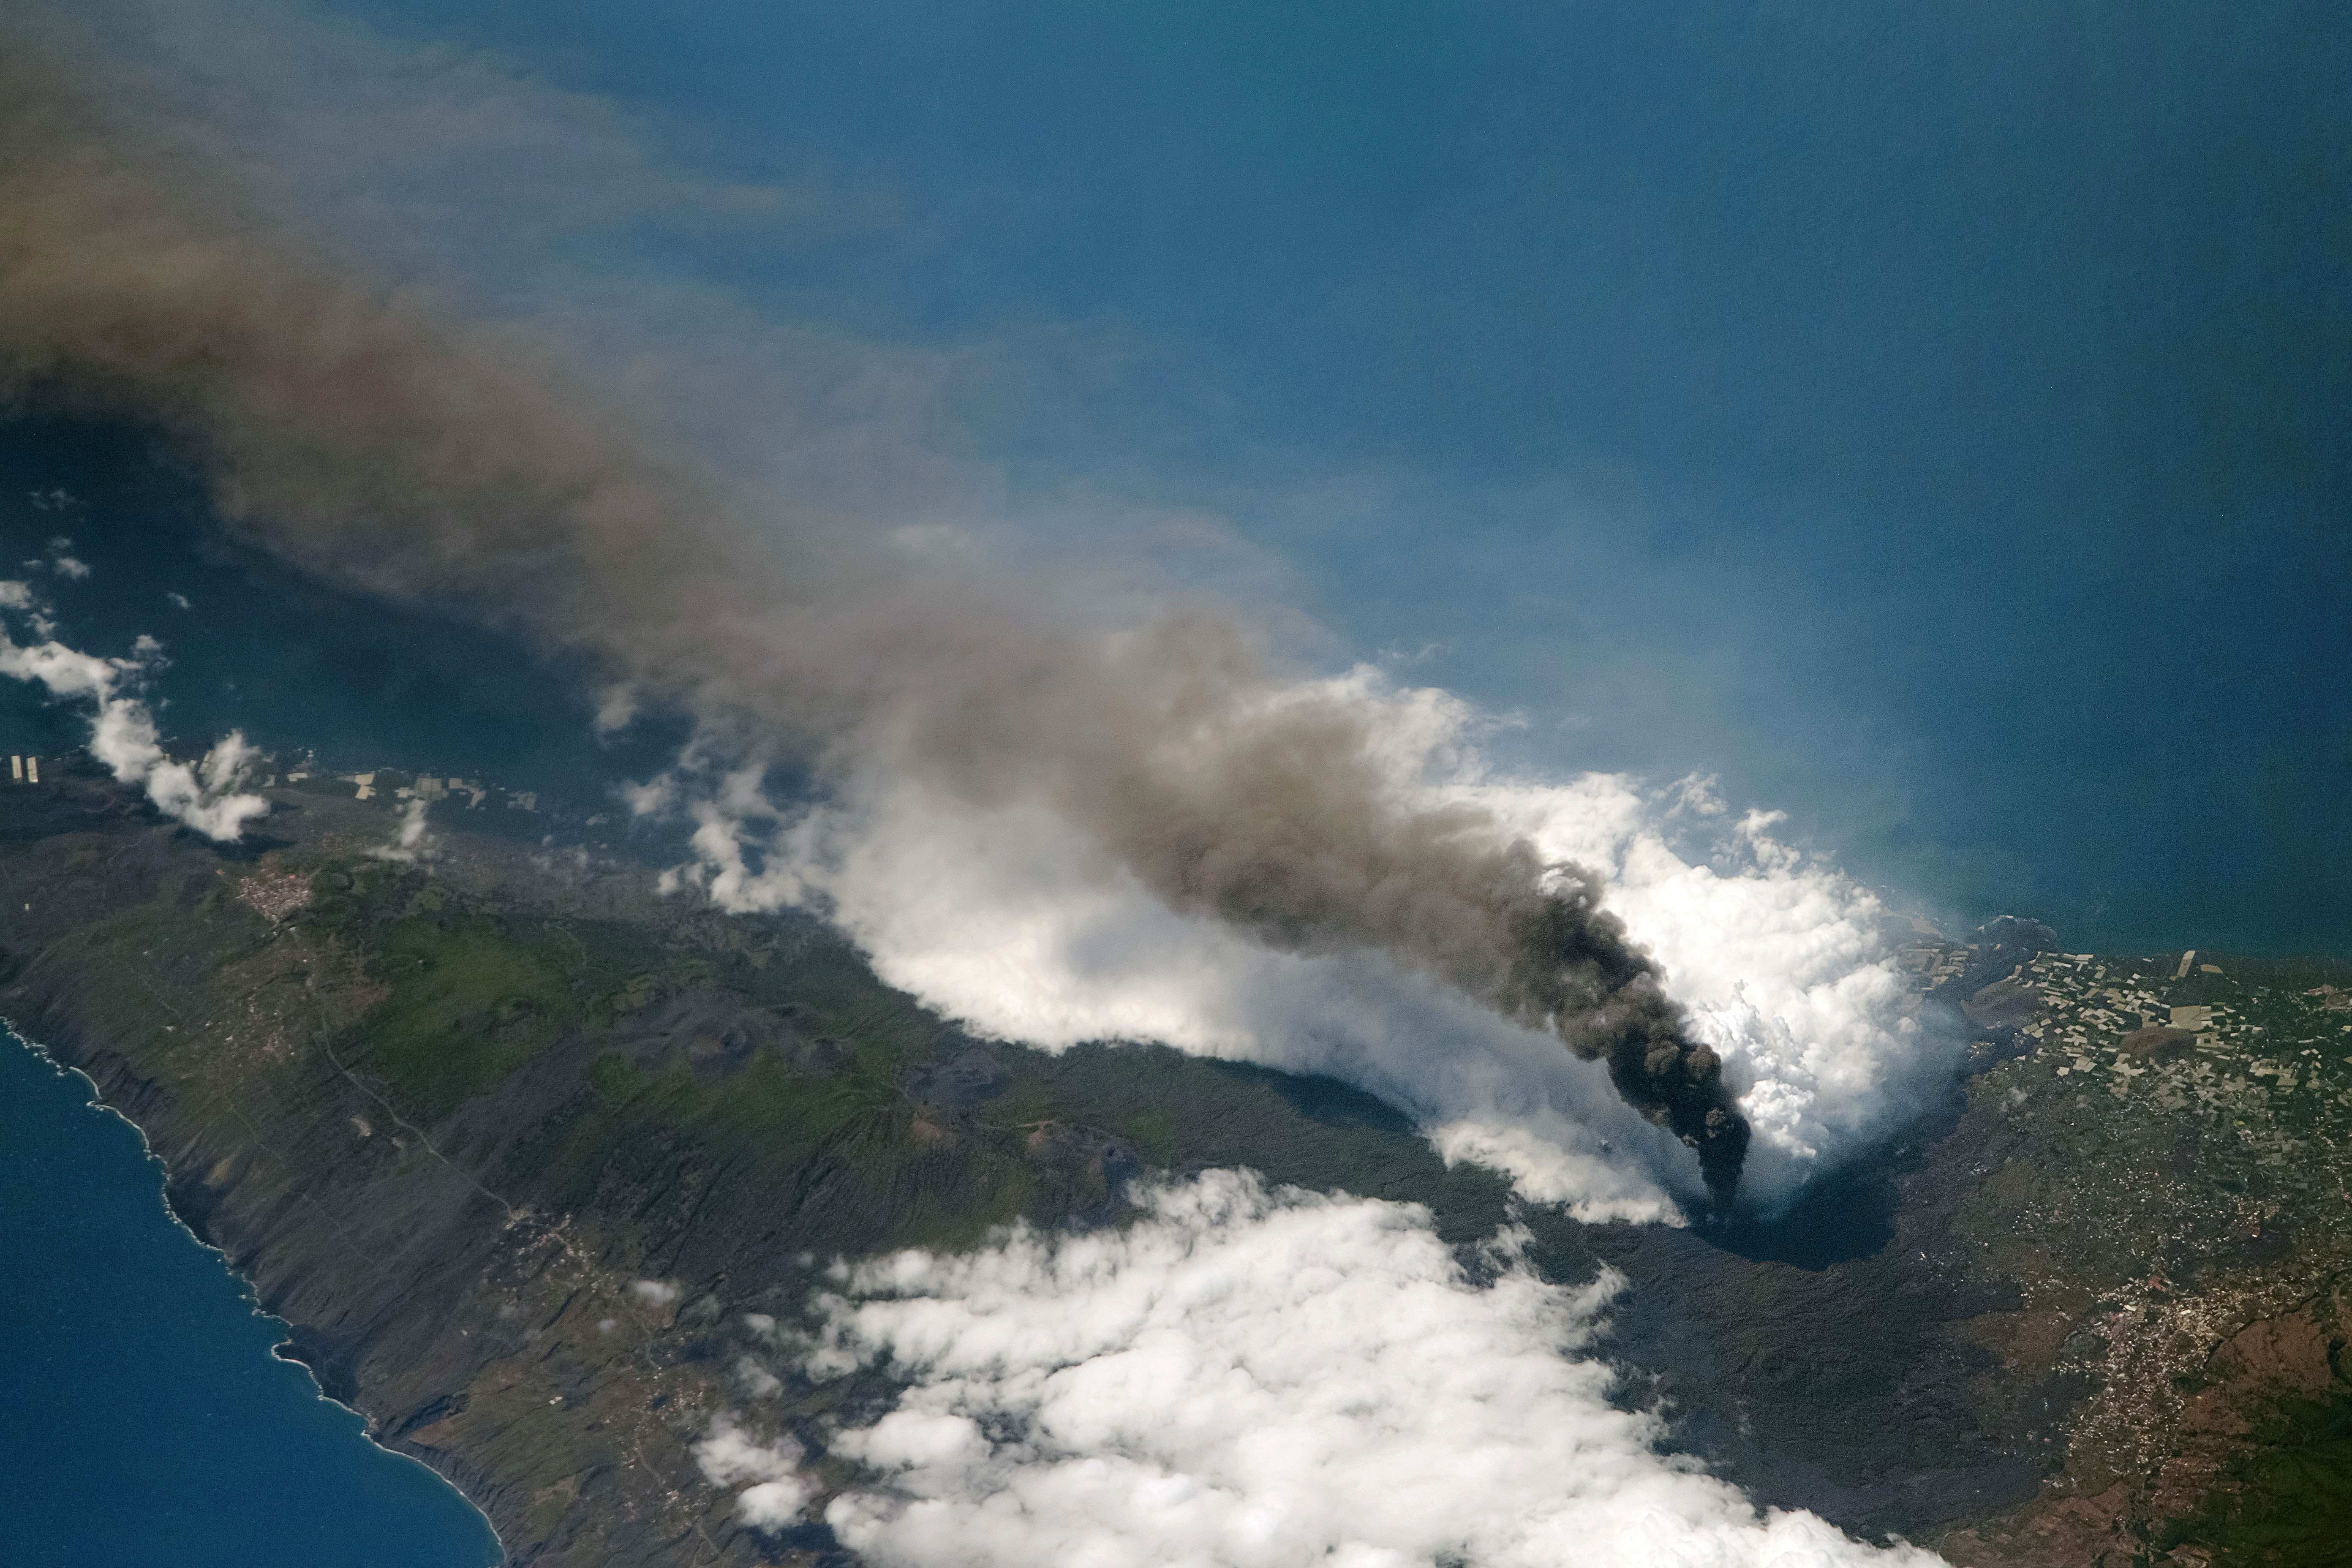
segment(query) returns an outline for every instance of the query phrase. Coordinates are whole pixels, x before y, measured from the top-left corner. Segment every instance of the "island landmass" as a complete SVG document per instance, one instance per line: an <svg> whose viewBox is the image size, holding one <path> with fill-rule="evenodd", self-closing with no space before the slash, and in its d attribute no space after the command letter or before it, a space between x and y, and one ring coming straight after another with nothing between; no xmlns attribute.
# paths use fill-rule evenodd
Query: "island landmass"
<svg viewBox="0 0 2352 1568"><path fill-rule="evenodd" d="M1603 1349L1624 1366L1623 1398L1664 1408L1679 1440L1763 1504L1808 1508L1864 1536L1905 1535L1966 1568L2340 1562L2332 1522L2352 1515L2352 962L2063 952L2047 927L2004 920L1957 941L1914 921L1895 953L1920 1006L1974 1040L1948 1106L1803 1199L1803 1222L1700 1228L1588 1225L1516 1203L1499 1173L1443 1161L1400 1113L1348 1086L1125 1043L1046 1052L975 1037L878 980L850 943L811 914L733 915L662 890L642 853L596 836L602 816L463 778L290 768L251 843L220 847L178 827L71 757L0 785L0 1014L139 1125L167 1170L172 1208L247 1278L327 1394L362 1412L376 1442L434 1466L487 1513L514 1564L751 1563L845 1560L820 1523L748 1524L695 1458L720 1412L803 1445L819 1498L858 1479L821 1446L825 1423L887 1405L882 1373L812 1380L779 1347L835 1259L974 1246L1002 1226L1118 1224L1134 1179L1244 1165L1271 1182L1424 1205L1444 1239L1469 1247L1516 1220L1547 1276L1575 1280L1613 1267L1633 1285Z"/></svg>

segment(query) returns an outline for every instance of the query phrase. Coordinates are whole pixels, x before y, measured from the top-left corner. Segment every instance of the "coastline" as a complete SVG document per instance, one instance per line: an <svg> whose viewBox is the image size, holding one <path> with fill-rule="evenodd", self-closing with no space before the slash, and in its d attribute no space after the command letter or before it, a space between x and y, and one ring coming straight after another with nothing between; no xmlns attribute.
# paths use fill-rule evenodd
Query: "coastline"
<svg viewBox="0 0 2352 1568"><path fill-rule="evenodd" d="M173 1174L169 1162L157 1151L146 1127L110 1100L97 1079L77 1063L20 1027L14 1018L0 1016L0 1034L55 1078L71 1081L80 1102L75 1110L106 1117L128 1129L136 1139L140 1158L152 1180L152 1194L162 1215L178 1237L194 1245L235 1289L236 1299L251 1321L267 1330L273 1341L266 1349L271 1361L299 1368L312 1399L351 1418L343 1436L356 1436L371 1452L429 1477L442 1493L462 1504L486 1538L492 1553L480 1561L479 1568L498 1568L509 1560L507 1549L494 1521L456 1480L416 1454L402 1452L377 1440L378 1424L364 1411L331 1394L296 1347L296 1325L267 1309L252 1279L237 1268L229 1254L201 1233L172 1202ZM472 1563L453 1563L451 1568L475 1568Z"/></svg>
<svg viewBox="0 0 2352 1568"><path fill-rule="evenodd" d="M693 1457L716 1415L745 1407L746 1320L788 1316L817 1283L810 1259L968 1246L1004 1221L1110 1224L1125 1173L1248 1165L1274 1183L1423 1204L1451 1239L1487 1236L1515 1210L1503 1176L1444 1160L1391 1109L1344 1086L1132 1044L1045 1053L974 1038L881 983L846 943L809 922L735 920L636 897L638 883L452 834L430 872L355 860L370 841L320 801L289 822L300 840L234 858L137 820L23 834L0 858L0 999L17 1041L140 1134L173 1224L215 1256L324 1403L353 1415L373 1447L414 1460L467 1503L510 1568L836 1562L820 1532L778 1541L746 1528ZM2032 1033L1987 1050L1956 1127L1917 1127L1884 1152L1882 1179L1821 1195L1808 1235L1581 1224L1550 1210L1523 1215L1549 1277L1568 1280L1612 1266L1634 1286L1607 1352L1678 1411L1674 1443L1769 1507L1807 1509L1854 1533L1950 1542L1985 1563L1979 1541L2084 1496L2077 1419L2131 1380L2139 1337L2115 1332L2114 1284L2073 1252L2003 1253L2018 1226L2099 1194L2218 1202L2207 1167L2162 1165L2189 1061L2142 1061L2128 1044L2033 1047L2105 1030L2117 984L2200 1009L2232 994L2261 1013L2215 1052L2270 1050L2326 1011L2301 970L2272 963L2184 979L2174 962L2040 954ZM491 996L551 996L551 1024L491 1076L442 1097L398 1049L413 1009L387 953L498 963ZM2216 1252L2211 1284L2181 1292L2180 1309L2266 1321L2294 1306L2280 1293L2334 1256L2309 1232L2286 1257ZM262 915L240 893L245 878L312 874L320 905L287 921ZM467 1061L497 1048L496 1016L434 1035ZM781 1428L826 1418L806 1389L761 1411ZM2116 1178L2075 1193L2036 1176L2072 1160ZM2073 1051L2109 1056L2095 1105ZM2155 1222L2127 1205L2106 1228L2120 1244ZM2246 1381L2228 1398L2256 1412L2266 1385ZM2278 1116L2312 1114L2309 1098L2273 1100Z"/></svg>

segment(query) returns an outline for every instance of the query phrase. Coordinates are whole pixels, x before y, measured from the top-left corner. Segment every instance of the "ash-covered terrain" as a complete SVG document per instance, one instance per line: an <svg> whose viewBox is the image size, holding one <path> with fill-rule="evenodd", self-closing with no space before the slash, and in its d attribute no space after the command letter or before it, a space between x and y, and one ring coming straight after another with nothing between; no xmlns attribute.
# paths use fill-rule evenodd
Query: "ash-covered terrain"
<svg viewBox="0 0 2352 1568"><path fill-rule="evenodd" d="M843 941L805 918L726 916L656 891L652 869L608 848L465 830L495 819L455 803L404 845L388 802L322 778L278 790L260 840L225 851L155 817L117 786L53 763L44 781L0 789L5 1015L26 1037L89 1073L168 1163L173 1206L247 1274L328 1391L363 1412L379 1441L442 1469L489 1514L516 1563L819 1562L845 1556L821 1509L865 1473L825 1436L890 1407L887 1365L816 1375L802 1333L835 1263L916 1247L950 1254L1019 1219L1066 1231L1127 1224L1139 1177L1244 1166L1273 1184L1421 1204L1465 1257L1513 1221L1545 1279L1580 1284L1613 1268L1629 1284L1600 1347L1620 1369L1615 1399L1666 1416L1666 1436L1768 1505L1805 1508L1863 1537L1906 1536L1966 1564L2326 1562L2352 1471L2352 1389L2344 1365L2352 964L2065 954L2029 921L1999 921L1969 945L1920 935L1901 955L1927 1007L1963 1006L1979 1038L1950 1104L1865 1168L1830 1178L1784 1217L1698 1229L1585 1225L1514 1202L1498 1174L1440 1160L1402 1116L1348 1087L1125 1045L1044 1053L971 1037L877 982ZM796 1510L763 1524L729 1484L789 1471Z"/></svg>

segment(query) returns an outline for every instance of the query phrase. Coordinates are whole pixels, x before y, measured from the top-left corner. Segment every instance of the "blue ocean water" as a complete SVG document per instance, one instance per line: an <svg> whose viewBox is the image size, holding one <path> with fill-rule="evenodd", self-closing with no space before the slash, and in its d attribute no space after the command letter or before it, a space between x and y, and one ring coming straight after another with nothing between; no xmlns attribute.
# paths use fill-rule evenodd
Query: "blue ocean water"
<svg viewBox="0 0 2352 1568"><path fill-rule="evenodd" d="M87 1079L60 1069L13 1036L0 1036L0 1561L12 1568L482 1568L500 1556L487 1521L437 1475L368 1443L359 1416L320 1397L306 1369L273 1356L284 1325L257 1313L243 1284L170 1216L162 1201L163 1173L132 1127L93 1103Z"/></svg>

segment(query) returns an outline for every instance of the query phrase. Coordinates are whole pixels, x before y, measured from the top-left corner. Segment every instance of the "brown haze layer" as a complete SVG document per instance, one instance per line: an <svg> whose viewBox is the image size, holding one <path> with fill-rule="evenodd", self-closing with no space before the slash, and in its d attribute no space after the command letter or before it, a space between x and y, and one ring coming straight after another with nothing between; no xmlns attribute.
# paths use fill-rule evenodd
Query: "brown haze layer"
<svg viewBox="0 0 2352 1568"><path fill-rule="evenodd" d="M1223 921L1285 952L1375 948L1606 1064L1623 1098L1696 1149L1708 1189L1728 1202L1748 1139L1711 1049L1692 1040L1655 968L1599 903L1598 880L1580 868L1549 865L1480 809L1413 803L1381 752L1380 715L1370 703L1275 679L1228 621L1181 616L1119 637L1087 637L856 558L770 504L756 520L556 371L499 336L445 324L247 216L226 176L105 128L89 102L26 47L0 74L0 398L120 413L168 429L206 467L225 516L252 539L327 579L481 617L693 712L720 745L782 744L838 777L863 768L909 773L976 806L1038 802L1088 835L1171 909Z"/></svg>

